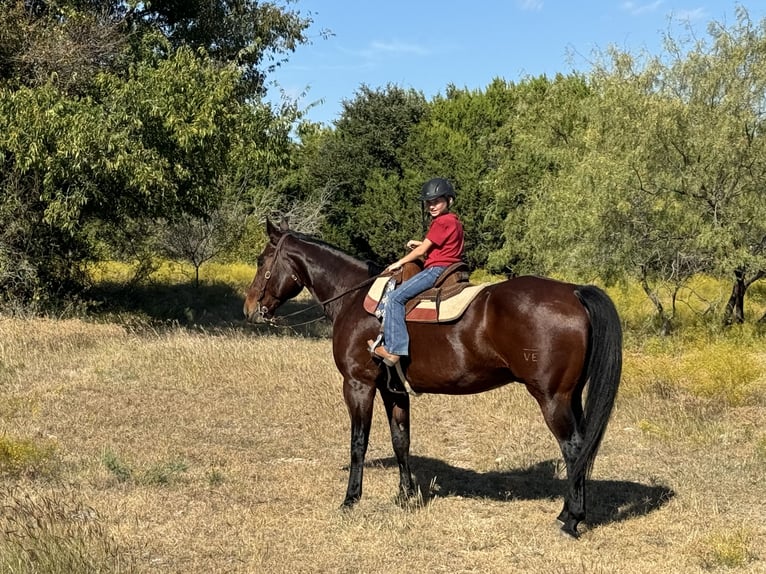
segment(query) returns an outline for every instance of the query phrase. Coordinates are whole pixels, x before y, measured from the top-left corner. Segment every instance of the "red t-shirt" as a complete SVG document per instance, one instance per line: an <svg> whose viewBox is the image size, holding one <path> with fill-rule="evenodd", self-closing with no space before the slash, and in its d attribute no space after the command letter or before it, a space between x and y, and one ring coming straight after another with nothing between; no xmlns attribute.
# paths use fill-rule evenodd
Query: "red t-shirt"
<svg viewBox="0 0 766 574"><path fill-rule="evenodd" d="M425 238L430 240L433 246L426 256L425 267L446 266L461 261L464 247L464 236L462 224L454 213L446 212L433 219Z"/></svg>

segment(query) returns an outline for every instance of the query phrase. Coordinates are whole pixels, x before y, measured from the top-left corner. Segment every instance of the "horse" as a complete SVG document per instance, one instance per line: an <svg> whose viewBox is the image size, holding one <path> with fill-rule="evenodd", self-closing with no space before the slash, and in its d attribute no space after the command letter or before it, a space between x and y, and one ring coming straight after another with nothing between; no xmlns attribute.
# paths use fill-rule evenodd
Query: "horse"
<svg viewBox="0 0 766 574"><path fill-rule="evenodd" d="M458 320L437 324L408 323L411 340L409 357L402 357L401 365L413 392L460 395L484 392L514 382L522 383L539 405L545 422L561 448L567 475L567 489L558 519L562 533L578 539L578 526L586 517L585 487L614 406L622 370L622 328L615 305L605 292L594 285L579 285L536 276L521 276L494 283L483 289ZM332 324L332 354L343 379L343 394L350 418L351 431L348 487L341 508L352 508L362 497L363 471L372 419L374 399L379 392L384 404L399 472L399 498L406 500L418 494L410 468L410 395L398 385L391 386L389 369L372 355L365 341L376 338L380 329L379 319L362 308L366 292L376 273L369 262L359 260L340 249L314 237L291 230L285 220L278 226L266 221L267 243L257 260L257 272L245 295L244 314L249 322L273 322L277 308L307 288Z"/></svg>

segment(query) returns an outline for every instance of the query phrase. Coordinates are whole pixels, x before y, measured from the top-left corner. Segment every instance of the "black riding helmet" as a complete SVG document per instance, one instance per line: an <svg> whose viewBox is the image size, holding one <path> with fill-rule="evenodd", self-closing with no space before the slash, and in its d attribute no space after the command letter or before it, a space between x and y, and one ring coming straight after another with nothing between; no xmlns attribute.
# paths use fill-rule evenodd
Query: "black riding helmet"
<svg viewBox="0 0 766 574"><path fill-rule="evenodd" d="M422 187L420 199L423 202L435 199L444 196L454 200L456 196L453 186L447 179L441 178L433 178L425 183Z"/></svg>

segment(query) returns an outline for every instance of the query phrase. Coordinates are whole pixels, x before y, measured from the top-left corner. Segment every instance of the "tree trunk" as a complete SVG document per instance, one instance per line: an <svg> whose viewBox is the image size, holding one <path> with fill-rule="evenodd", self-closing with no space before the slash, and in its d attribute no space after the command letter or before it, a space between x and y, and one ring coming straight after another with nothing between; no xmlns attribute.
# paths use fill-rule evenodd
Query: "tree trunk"
<svg viewBox="0 0 766 574"><path fill-rule="evenodd" d="M735 282L732 288L732 292L726 306L723 319L726 326L735 323L743 324L745 319L744 310L744 301L745 295L749 286L766 276L766 271L759 271L752 276L749 280L745 280L746 272L742 268L735 270ZM766 321L766 313L759 321Z"/></svg>
<svg viewBox="0 0 766 574"><path fill-rule="evenodd" d="M661 323L660 333L663 337L669 335L672 330L672 324L670 319L666 314L661 301L657 295L653 292L648 283L646 276L642 268L641 285L644 291L654 305Z"/></svg>
<svg viewBox="0 0 766 574"><path fill-rule="evenodd" d="M724 325L730 325L737 322L739 324L744 323L744 298L747 287L745 283L745 272L740 268L735 271L735 281L733 285L731 294L726 306L724 314Z"/></svg>

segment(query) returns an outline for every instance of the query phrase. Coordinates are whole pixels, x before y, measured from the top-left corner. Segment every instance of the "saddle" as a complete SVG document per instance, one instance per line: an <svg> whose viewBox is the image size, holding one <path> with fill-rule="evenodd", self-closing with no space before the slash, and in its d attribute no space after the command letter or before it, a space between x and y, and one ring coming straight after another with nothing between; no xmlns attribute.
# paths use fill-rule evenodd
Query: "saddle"
<svg viewBox="0 0 766 574"><path fill-rule="evenodd" d="M412 322L437 323L451 321L459 318L471 302L488 284L476 285L470 283L468 267L464 262L458 262L448 267L440 276L432 288L428 289L409 301L405 306L406 320ZM364 303L365 311L375 315L381 300L385 295L387 286L392 279L397 286L423 269L420 261L407 263L398 273L377 278L366 295Z"/></svg>

